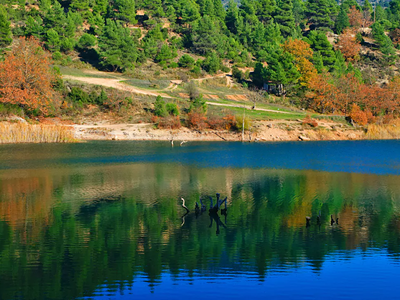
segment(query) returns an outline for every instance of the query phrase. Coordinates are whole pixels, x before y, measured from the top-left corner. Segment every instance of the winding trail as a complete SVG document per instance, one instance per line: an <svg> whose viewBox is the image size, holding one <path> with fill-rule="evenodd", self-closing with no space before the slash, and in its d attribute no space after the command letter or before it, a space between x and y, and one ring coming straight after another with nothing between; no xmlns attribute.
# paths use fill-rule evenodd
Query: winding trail
<svg viewBox="0 0 400 300"><path fill-rule="evenodd" d="M102 78L92 77L82 77L78 76L64 75L62 79L69 80L79 81L85 83L113 88L130 92L138 94L154 96L160 96L164 98L172 99L172 97L167 94L157 91L151 91L137 88L130 85L124 83L119 79ZM248 106L239 104L230 104L213 102L207 101L206 103L210 105L228 107L242 108L244 107L249 110L252 109L252 105ZM254 111L262 111L278 113L287 114L293 114L292 112L288 112L276 110L260 108L255 107ZM177 85L171 83L165 90L172 90L177 88ZM226 76L230 73L216 75L216 77L221 77ZM196 79L199 80L210 79L208 78Z"/></svg>

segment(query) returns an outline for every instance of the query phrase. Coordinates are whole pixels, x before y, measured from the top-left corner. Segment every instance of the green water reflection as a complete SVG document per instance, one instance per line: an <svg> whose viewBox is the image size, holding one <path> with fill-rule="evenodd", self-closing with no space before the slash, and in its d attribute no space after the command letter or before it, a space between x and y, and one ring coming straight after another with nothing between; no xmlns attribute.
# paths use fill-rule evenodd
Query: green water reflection
<svg viewBox="0 0 400 300"><path fill-rule="evenodd" d="M182 165L155 163L132 164L43 169L9 170L0 172L0 299L22 298L27 299L69 299L92 295L99 286L106 283L111 292L131 286L139 274L147 276L149 286L156 286L164 271L175 276L185 271L188 277L218 275L228 271L237 274L253 271L262 280L275 270L287 270L299 268L306 263L311 264L314 272L320 272L326 256L338 250L386 248L392 260L399 256L400 218L400 189L398 176L390 176L324 172L217 168L203 169ZM191 209L201 195L214 195L217 191L228 198L228 216L220 216L219 231L207 212L196 216L194 210L182 219L184 212L178 200L182 195ZM339 218L339 224L330 225L330 215ZM317 226L316 217L320 211L322 223ZM306 227L306 216L311 216L311 226Z"/></svg>

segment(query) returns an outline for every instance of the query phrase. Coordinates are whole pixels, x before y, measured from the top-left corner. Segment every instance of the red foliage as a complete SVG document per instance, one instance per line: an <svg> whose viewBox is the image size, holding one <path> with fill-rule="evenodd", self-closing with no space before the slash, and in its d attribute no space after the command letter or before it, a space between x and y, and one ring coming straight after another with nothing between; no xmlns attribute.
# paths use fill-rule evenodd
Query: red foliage
<svg viewBox="0 0 400 300"><path fill-rule="evenodd" d="M235 116L231 115L227 115L223 117L222 118L218 116L212 116L208 118L207 123L210 128L216 130L230 130L236 127L236 120Z"/></svg>
<svg viewBox="0 0 400 300"><path fill-rule="evenodd" d="M7 53L4 61L0 62L0 102L15 104L25 108L29 111L35 110L39 113L46 114L50 108L56 106L55 101L59 99L53 89L53 84L61 78L52 70L50 54L43 50L38 40L32 37L28 39L20 38L11 52Z"/></svg>
<svg viewBox="0 0 400 300"><path fill-rule="evenodd" d="M310 115L307 115L304 119L302 123L304 125L308 125L312 127L316 127L318 126L318 122L316 120L312 119Z"/></svg>
<svg viewBox="0 0 400 300"><path fill-rule="evenodd" d="M154 123L154 120L157 125L157 128L162 129L177 129L181 128L181 124L180 120L178 116L174 116L168 115L170 116L162 117L153 117L152 120Z"/></svg>
<svg viewBox="0 0 400 300"><path fill-rule="evenodd" d="M352 6L349 10L348 15L350 26L353 27L360 28L364 23L364 17L362 12L358 10L355 6Z"/></svg>
<svg viewBox="0 0 400 300"><path fill-rule="evenodd" d="M189 113L188 114L187 124L190 129L191 128L199 130L202 130L208 127L207 121L207 117L201 112L193 111Z"/></svg>
<svg viewBox="0 0 400 300"><path fill-rule="evenodd" d="M356 38L356 34L355 30L349 29L345 29L341 35L339 37L338 44L337 42L336 48L340 50L345 58L349 61L358 60L361 47L360 43L358 42Z"/></svg>

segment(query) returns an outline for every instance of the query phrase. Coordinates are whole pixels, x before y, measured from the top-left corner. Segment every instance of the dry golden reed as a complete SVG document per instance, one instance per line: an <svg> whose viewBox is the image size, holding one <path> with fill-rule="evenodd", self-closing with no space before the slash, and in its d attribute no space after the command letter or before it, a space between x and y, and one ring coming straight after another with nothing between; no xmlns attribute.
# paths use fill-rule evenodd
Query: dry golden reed
<svg viewBox="0 0 400 300"><path fill-rule="evenodd" d="M389 124L384 124L380 125L374 124L368 125L367 130L365 135L366 139L399 139L400 137L400 119L394 119L396 120L392 120Z"/></svg>
<svg viewBox="0 0 400 300"><path fill-rule="evenodd" d="M22 124L20 123L16 124L0 123L0 144L3 143L66 143L79 142L74 136L74 134L70 128L65 126L51 125L38 125Z"/></svg>

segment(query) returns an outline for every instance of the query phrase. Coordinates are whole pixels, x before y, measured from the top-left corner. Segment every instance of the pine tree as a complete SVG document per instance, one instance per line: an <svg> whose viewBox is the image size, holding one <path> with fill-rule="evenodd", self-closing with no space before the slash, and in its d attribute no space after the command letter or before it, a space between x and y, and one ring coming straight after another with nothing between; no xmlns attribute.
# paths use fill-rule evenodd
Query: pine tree
<svg viewBox="0 0 400 300"><path fill-rule="evenodd" d="M101 57L101 64L105 67L111 67L114 71L118 69L124 70L133 68L138 56L136 42L132 36L129 29L123 27L117 22L108 19L104 28L101 36L99 36L99 53Z"/></svg>
<svg viewBox="0 0 400 300"><path fill-rule="evenodd" d="M395 50L392 42L388 36L387 37L384 31L384 27L379 23L377 22L372 25L372 34L375 40L376 40L380 47L380 51L384 54L385 60L385 61L390 62L391 62L396 59L395 52Z"/></svg>
<svg viewBox="0 0 400 300"><path fill-rule="evenodd" d="M334 74L335 76L339 78L345 75L347 70L345 59L340 51L337 51L335 52L336 60L333 66Z"/></svg>
<svg viewBox="0 0 400 300"><path fill-rule="evenodd" d="M331 68L335 61L336 60L335 53L332 46L329 42L326 36L323 32L312 31L309 35L308 37L308 41L310 44L313 50L320 53L322 57L323 65L329 68Z"/></svg>
<svg viewBox="0 0 400 300"><path fill-rule="evenodd" d="M280 26L281 32L284 37L288 37L288 36L292 35L293 32L295 27L295 22L293 14L293 7L292 0L280 0L278 3L275 18L275 22L279 24Z"/></svg>
<svg viewBox="0 0 400 300"><path fill-rule="evenodd" d="M116 17L120 20L124 22L134 24L137 22L135 18L136 16L135 4L134 0L116 0L115 2L115 6L118 12L117 14L116 12Z"/></svg>
<svg viewBox="0 0 400 300"><path fill-rule="evenodd" d="M0 4L0 47L4 47L10 45L12 41L12 35L10 26L10 22L8 20L8 16L6 10L3 5Z"/></svg>
<svg viewBox="0 0 400 300"><path fill-rule="evenodd" d="M305 17L305 5L303 1L301 0L294 0L293 3L293 14L296 25L300 25L300 23L302 23Z"/></svg>
<svg viewBox="0 0 400 300"><path fill-rule="evenodd" d="M272 16L276 9L276 5L275 0L260 0L256 3L257 5L257 7L256 14L260 21L264 23L271 20L272 18Z"/></svg>
<svg viewBox="0 0 400 300"><path fill-rule="evenodd" d="M331 11L331 6L328 0L308 0L307 5L306 16L308 17L310 25L310 29L323 28L331 28L335 25L331 17L332 12Z"/></svg>
<svg viewBox="0 0 400 300"><path fill-rule="evenodd" d="M234 0L230 0L228 6L225 18L225 23L228 29L234 34L238 34L238 29L240 21L239 10L235 1Z"/></svg>
<svg viewBox="0 0 400 300"><path fill-rule="evenodd" d="M335 30L337 34L341 34L345 28L349 27L350 25L349 19L346 11L344 7L345 6L341 6L340 11L336 20L335 25Z"/></svg>

